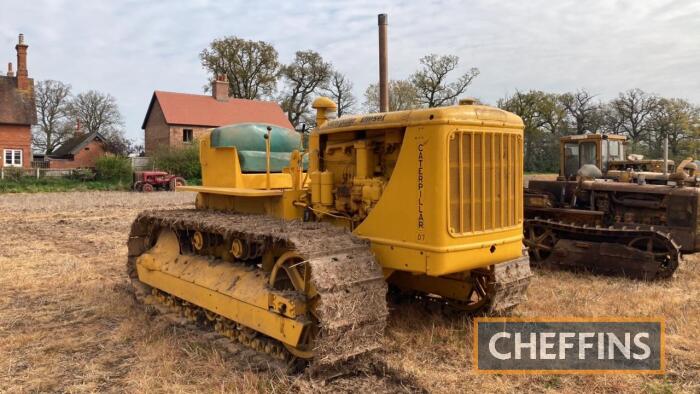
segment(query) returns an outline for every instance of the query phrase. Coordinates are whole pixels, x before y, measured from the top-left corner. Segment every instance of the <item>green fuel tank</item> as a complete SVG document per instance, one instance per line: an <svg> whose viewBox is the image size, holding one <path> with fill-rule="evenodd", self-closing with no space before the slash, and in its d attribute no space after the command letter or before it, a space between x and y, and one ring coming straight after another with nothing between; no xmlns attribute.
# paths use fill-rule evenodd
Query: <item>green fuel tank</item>
<svg viewBox="0 0 700 394"><path fill-rule="evenodd" d="M242 123L218 127L211 132L211 147L216 148L236 147L242 171L246 173L266 172L266 146L265 137L270 131L270 172L281 172L283 168L288 167L292 151L296 149L300 150L301 135L296 131L278 126L259 123ZM303 157L303 169L307 168L307 156Z"/></svg>

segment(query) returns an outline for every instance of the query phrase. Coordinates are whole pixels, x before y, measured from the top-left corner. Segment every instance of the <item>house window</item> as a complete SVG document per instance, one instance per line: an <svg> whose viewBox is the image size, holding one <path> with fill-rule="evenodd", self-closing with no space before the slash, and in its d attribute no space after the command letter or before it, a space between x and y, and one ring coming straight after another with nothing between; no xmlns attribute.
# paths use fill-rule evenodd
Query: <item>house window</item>
<svg viewBox="0 0 700 394"><path fill-rule="evenodd" d="M182 135L182 139L184 141L182 142L189 143L193 141L193 130L191 129L183 129Z"/></svg>
<svg viewBox="0 0 700 394"><path fill-rule="evenodd" d="M16 149L4 149L4 166L8 167L22 167L22 150Z"/></svg>

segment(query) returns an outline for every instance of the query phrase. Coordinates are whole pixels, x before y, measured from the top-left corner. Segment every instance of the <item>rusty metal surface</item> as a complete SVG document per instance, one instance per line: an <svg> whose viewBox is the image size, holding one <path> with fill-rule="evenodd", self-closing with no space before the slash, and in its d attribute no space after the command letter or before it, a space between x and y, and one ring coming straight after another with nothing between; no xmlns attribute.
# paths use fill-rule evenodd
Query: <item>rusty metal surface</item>
<svg viewBox="0 0 700 394"><path fill-rule="evenodd" d="M550 208L528 207L528 217L536 217L548 219L554 219L558 221L562 221L572 223L576 223L580 225L591 225L589 226L603 225L604 212L598 211L594 211L577 209L559 208Z"/></svg>
<svg viewBox="0 0 700 394"><path fill-rule="evenodd" d="M379 41L379 100L380 107L378 112L388 112L389 108L389 104L388 55L387 43L388 39L387 35L388 15L386 14L378 14Z"/></svg>
<svg viewBox="0 0 700 394"><path fill-rule="evenodd" d="M560 181L534 180L529 182L525 200L525 217L531 219L535 217L565 221L570 223L607 226L625 226L670 233L675 242L680 245L683 251L690 252L700 251L700 187L677 187L665 185L640 185L629 183L590 181L575 182L571 181ZM540 196L539 199L548 198L547 202L527 198L528 195ZM600 216L594 220L593 215Z"/></svg>
<svg viewBox="0 0 700 394"><path fill-rule="evenodd" d="M647 280L667 278L673 275L681 259L680 248L672 239L670 234L651 229L636 227L614 226L607 227L597 226L588 226L536 218L526 220L524 225L525 243L528 247L533 264L545 265L612 275L620 275L632 278Z"/></svg>
<svg viewBox="0 0 700 394"><path fill-rule="evenodd" d="M633 183L626 183L610 181L606 182L589 180L580 182L580 189L584 190L603 191L636 192L648 194L659 194L663 195L670 194L689 196L700 196L700 188L690 187L679 187L664 185L654 185L648 184L644 185L640 185ZM528 192L556 192L556 196L560 194L562 189L567 190L567 195L577 189L579 182L575 181L547 180L539 180L533 179L528 182Z"/></svg>

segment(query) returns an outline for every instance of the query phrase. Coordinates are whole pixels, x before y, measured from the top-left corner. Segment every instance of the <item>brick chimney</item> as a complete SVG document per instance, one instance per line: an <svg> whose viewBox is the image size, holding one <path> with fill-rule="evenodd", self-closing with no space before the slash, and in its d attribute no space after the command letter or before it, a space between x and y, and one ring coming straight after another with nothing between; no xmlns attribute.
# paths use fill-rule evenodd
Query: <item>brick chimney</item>
<svg viewBox="0 0 700 394"><path fill-rule="evenodd" d="M12 67L12 63L10 62L8 62L7 72L7 76L10 77L14 77L14 72Z"/></svg>
<svg viewBox="0 0 700 394"><path fill-rule="evenodd" d="M25 44L23 34L19 34L18 43L15 48L17 52L17 86L18 90L28 90L29 88L28 72L27 67L27 51L28 45Z"/></svg>
<svg viewBox="0 0 700 394"><path fill-rule="evenodd" d="M80 119L77 119L76 124L75 130L73 136L82 136L84 133L81 126L81 122Z"/></svg>
<svg viewBox="0 0 700 394"><path fill-rule="evenodd" d="M229 97L229 86L228 79L226 75L217 75L215 80L212 83L212 96L218 101L228 101Z"/></svg>

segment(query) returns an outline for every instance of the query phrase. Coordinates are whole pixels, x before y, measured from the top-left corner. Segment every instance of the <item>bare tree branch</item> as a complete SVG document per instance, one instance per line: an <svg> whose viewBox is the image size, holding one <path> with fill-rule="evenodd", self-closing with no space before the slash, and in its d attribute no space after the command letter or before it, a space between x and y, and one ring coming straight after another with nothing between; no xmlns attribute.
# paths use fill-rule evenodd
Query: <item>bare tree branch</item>
<svg viewBox="0 0 700 394"><path fill-rule="evenodd" d="M332 72L332 68L330 63L324 62L322 57L317 52L310 50L305 51L297 51L293 63L281 67L280 74L284 81L286 86L285 90L280 98L282 109L287 112L289 120L295 128L304 120L311 120L308 115L312 96L319 88L328 82Z"/></svg>
<svg viewBox="0 0 700 394"><path fill-rule="evenodd" d="M47 80L36 83L35 96L38 124L33 133L33 145L41 151L48 154L52 152L66 140L71 137L72 131L68 124L67 110L70 99L70 85L54 80Z"/></svg>
<svg viewBox="0 0 700 394"><path fill-rule="evenodd" d="M106 139L106 148L116 154L126 155L133 150L133 144L125 138L124 133L122 116L120 112L115 98L109 94L91 90L86 92L78 94L70 103L68 107L68 112L73 123L79 125L80 129L88 133L98 132Z"/></svg>
<svg viewBox="0 0 700 394"><path fill-rule="evenodd" d="M655 96L651 96L639 89L632 89L618 95L618 97L610 102L611 109L609 121L615 122L621 132L627 134L633 143L641 142L644 138L651 130L651 116L658 106L659 99Z"/></svg>
<svg viewBox="0 0 700 394"><path fill-rule="evenodd" d="M338 107L337 112L337 116L340 117L344 114L352 113L357 102L357 101L352 91L353 89L353 84L345 75L335 70L332 74L327 85L323 89L324 93L329 95L336 103Z"/></svg>
<svg viewBox="0 0 700 394"><path fill-rule="evenodd" d="M421 103L429 107L434 107L454 104L458 96L465 92L467 88L471 83L479 74L478 68L472 68L466 73L462 75L455 81L450 83L446 82L448 75L457 68L459 61L459 57L454 55L439 56L435 54L431 54L423 57L420 61L422 68L412 75L410 79L417 91Z"/></svg>
<svg viewBox="0 0 700 394"><path fill-rule="evenodd" d="M420 107L420 102L416 88L409 80L391 80L389 83L389 111L398 111L411 109ZM365 99L364 104L366 111L371 112L379 112L379 89L377 84L371 84L366 90L364 94Z"/></svg>
<svg viewBox="0 0 700 394"><path fill-rule="evenodd" d="M566 93L559 96L559 100L566 110L571 120L571 128L575 130L577 134L581 134L598 132L602 122L602 113L600 104L593 102L595 96L584 90L580 90L573 93Z"/></svg>

